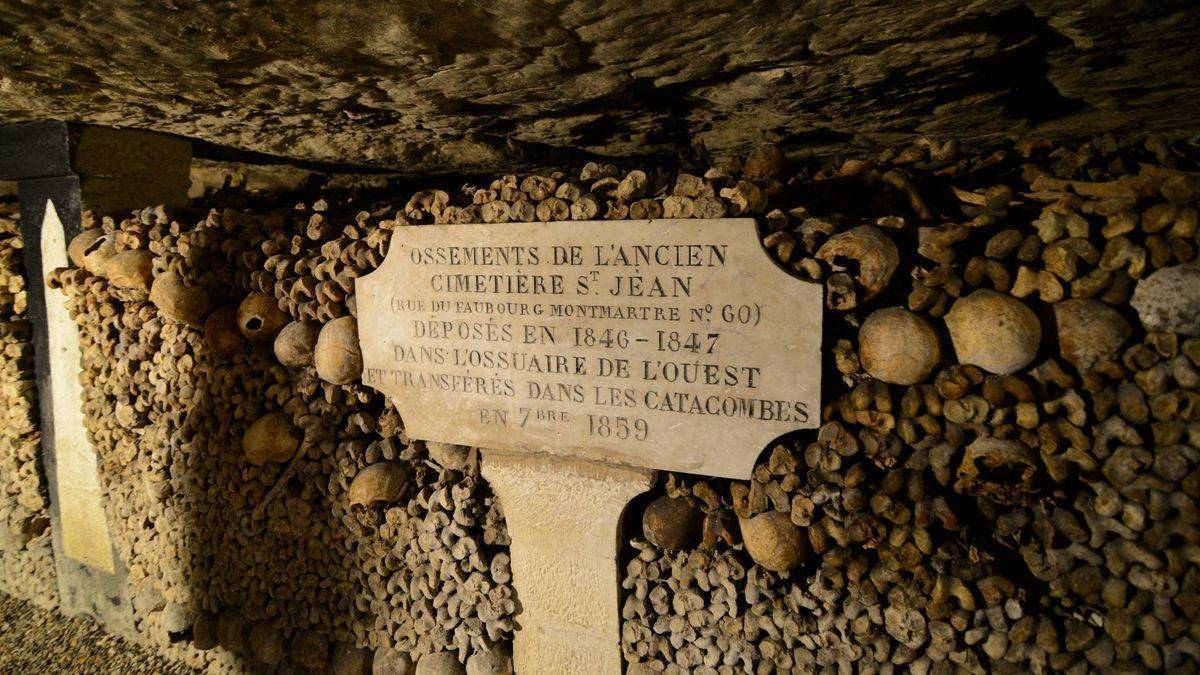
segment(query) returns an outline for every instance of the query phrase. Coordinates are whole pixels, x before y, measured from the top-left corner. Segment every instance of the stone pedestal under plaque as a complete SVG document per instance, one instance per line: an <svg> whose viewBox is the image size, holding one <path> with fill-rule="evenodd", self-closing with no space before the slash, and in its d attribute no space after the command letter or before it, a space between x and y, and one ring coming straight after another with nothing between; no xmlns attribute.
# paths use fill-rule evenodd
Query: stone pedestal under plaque
<svg viewBox="0 0 1200 675"><path fill-rule="evenodd" d="M486 452L481 470L500 499L512 540L510 551L512 571L521 603L519 644L514 651L514 667L520 673L620 673L619 637L616 550L620 518L629 500L652 487L655 471L524 453Z"/></svg>
<svg viewBox="0 0 1200 675"><path fill-rule="evenodd" d="M747 479L761 451L782 434L818 425L822 302L820 286L795 279L766 255L752 219L721 219L414 226L395 230L384 264L356 283L359 331L364 363L363 382L386 394L401 414L410 438L483 448L482 470L502 502L512 540L512 567L520 608L514 646L515 667L522 673L621 672L616 554L619 519L629 499L651 487L655 469Z"/></svg>

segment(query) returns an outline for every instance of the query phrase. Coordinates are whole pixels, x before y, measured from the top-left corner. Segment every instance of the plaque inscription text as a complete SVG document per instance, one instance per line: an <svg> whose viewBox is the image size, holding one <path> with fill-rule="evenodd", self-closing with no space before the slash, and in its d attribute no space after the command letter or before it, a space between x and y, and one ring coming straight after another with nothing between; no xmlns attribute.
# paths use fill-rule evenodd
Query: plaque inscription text
<svg viewBox="0 0 1200 675"><path fill-rule="evenodd" d="M796 279L776 265L761 248L753 219L722 219L411 226L396 229L382 267L357 281L358 324L364 361L363 382L387 394L400 411L410 437L510 451L535 451L630 465L739 478L747 478L760 451L777 435L818 425L822 297L819 286Z"/></svg>

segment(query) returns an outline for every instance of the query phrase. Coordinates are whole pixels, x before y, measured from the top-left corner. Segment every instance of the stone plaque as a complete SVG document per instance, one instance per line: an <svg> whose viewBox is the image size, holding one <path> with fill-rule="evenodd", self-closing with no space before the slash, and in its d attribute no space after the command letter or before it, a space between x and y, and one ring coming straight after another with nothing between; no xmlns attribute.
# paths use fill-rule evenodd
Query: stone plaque
<svg viewBox="0 0 1200 675"><path fill-rule="evenodd" d="M540 452L619 464L746 479L763 447L785 432L818 426L822 305L820 286L794 278L765 254L752 219L668 220L411 226L396 229L384 264L356 282L359 330L364 363L362 381L391 397L411 437L509 451Z"/></svg>

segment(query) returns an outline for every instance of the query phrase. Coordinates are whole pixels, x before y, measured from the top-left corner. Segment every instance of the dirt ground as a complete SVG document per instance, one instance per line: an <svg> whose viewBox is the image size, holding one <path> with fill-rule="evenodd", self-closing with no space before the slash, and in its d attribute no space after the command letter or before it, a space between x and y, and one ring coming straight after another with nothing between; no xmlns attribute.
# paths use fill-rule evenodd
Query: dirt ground
<svg viewBox="0 0 1200 675"><path fill-rule="evenodd" d="M67 618L55 612L43 610L0 592L0 673L7 675L72 673L77 674L146 674L181 675L199 672L161 658L138 646L103 632L96 623L84 618Z"/></svg>

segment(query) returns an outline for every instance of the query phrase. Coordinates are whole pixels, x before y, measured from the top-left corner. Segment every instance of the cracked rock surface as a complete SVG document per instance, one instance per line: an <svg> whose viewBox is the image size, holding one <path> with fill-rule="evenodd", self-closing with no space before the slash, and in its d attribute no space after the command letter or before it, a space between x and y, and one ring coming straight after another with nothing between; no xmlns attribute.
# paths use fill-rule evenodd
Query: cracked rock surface
<svg viewBox="0 0 1200 675"><path fill-rule="evenodd" d="M959 139L967 145L1028 133L1051 136L1112 131L1195 131L1200 115L1195 104L1200 14L1185 0L1142 3L1023 1L964 2L746 3L731 0L628 2L576 2L344 3L316 0L275 9L247 1L153 3L89 0L67 6L42 0L13 0L0 7L0 94L0 122L45 118L152 129L295 159L362 163L417 173L448 171L507 171L552 163L579 151L611 156L665 155L696 134L721 156L741 153L764 138L780 143L789 154L823 154L891 146L921 136Z"/></svg>

